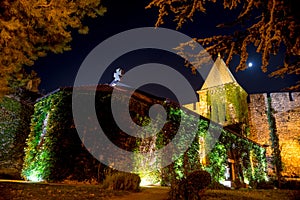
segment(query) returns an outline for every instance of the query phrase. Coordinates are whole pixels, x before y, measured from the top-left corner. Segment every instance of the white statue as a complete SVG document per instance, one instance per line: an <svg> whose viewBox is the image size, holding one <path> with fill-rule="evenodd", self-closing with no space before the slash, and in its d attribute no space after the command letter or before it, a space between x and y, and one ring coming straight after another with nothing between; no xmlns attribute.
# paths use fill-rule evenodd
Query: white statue
<svg viewBox="0 0 300 200"><path fill-rule="evenodd" d="M114 78L114 79L110 84L111 86L115 86L118 82L120 82L122 75L123 77L124 71L120 68L116 69L116 70L113 76Z"/></svg>

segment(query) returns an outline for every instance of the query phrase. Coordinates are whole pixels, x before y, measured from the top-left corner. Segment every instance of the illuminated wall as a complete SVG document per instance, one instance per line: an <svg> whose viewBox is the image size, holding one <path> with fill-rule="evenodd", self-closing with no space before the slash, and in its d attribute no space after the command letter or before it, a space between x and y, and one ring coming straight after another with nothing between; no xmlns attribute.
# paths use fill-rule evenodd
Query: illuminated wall
<svg viewBox="0 0 300 200"><path fill-rule="evenodd" d="M272 158L272 151L271 147L272 143L270 135L269 125L267 115L267 99L270 98L271 102L271 106L272 114L275 119L275 126L279 140L279 147L281 151L281 155L283 167L282 176L291 176L296 175L300 176L300 139L300 92L289 93L281 92L283 93L259 94L251 94L250 96L249 111L250 137L254 140L263 145L267 145L267 156L269 167L269 173L272 174L273 173Z"/></svg>
<svg viewBox="0 0 300 200"><path fill-rule="evenodd" d="M79 138L73 121L72 108L72 88L62 88L38 100L34 107L34 112L31 122L31 131L26 141L25 155L22 175L26 180L37 181L59 181L67 179L80 181L89 180L94 180L101 182L105 177L105 172L109 166L102 164L87 151ZM115 144L121 148L130 151L137 149L137 145L140 144L139 150L149 149L149 145L155 145L155 141L142 142L138 141L133 137L120 130L113 118L111 111L111 95L113 88L107 85L101 85L96 95L96 107L98 119L104 132L107 133L107 137ZM137 121L144 118L149 106L159 101L152 97L139 93L135 93L130 101L130 109L132 117ZM82 91L81 95L90 95L89 88L82 87ZM120 95L118 101L120 104L125 103Z"/></svg>
<svg viewBox="0 0 300 200"><path fill-rule="evenodd" d="M184 105L184 107L196 113L224 126L230 126L234 125L235 131L242 135L246 135L246 129L248 122L248 114L247 93L237 82L224 62L220 57L218 57L208 75L201 89L197 92L199 96L199 101L190 104Z"/></svg>
<svg viewBox="0 0 300 200"><path fill-rule="evenodd" d="M152 138L144 140L133 137L120 130L114 120L111 112L110 103L112 88L106 85L102 85L99 89L96 95L96 108L99 123L109 139L121 148L133 152L138 151L155 154L154 148L160 148L169 143L177 132L179 124L179 122L190 124L182 130L188 133L193 130L199 128L193 143L187 151L171 165L171 169L164 171L157 171L149 175L144 173L148 167L140 168L138 174L143 178L151 179L151 181L159 181L161 180L170 175L177 178L181 178L185 176L189 173L197 169L207 169L217 181L225 178L225 169L228 164L229 151L233 160L243 160L243 163L235 162L235 166L241 169L235 177L239 177L244 182L246 177L248 180L253 176L254 179L260 179L264 177L264 149L250 140L230 131L225 128L222 132L220 139L211 153L206 156L206 138L208 126L211 121L192 112L179 110L177 105L172 103L168 104L164 100L155 98L149 95L137 92L132 97L130 101L130 113L134 121L138 123L144 123L150 106L157 103L161 103L166 109L168 114L166 123L162 130ZM79 180L79 181L95 179L100 182L106 177L104 173L108 166L102 164L89 153L79 139L73 121L72 110L71 106L72 88L62 88L41 99L35 104L35 108L31 123L31 131L27 141L26 153L24 161L23 174L24 178L28 180L39 181L43 180L52 181L59 181L67 179ZM253 150L257 161L254 167L257 168L256 172L252 172L250 158L250 151ZM182 141L186 141L190 134L179 134L183 136ZM128 102L122 102L122 96L120 96L120 104ZM215 124L215 130L219 126ZM90 93L83 93L82 94L87 95Z"/></svg>

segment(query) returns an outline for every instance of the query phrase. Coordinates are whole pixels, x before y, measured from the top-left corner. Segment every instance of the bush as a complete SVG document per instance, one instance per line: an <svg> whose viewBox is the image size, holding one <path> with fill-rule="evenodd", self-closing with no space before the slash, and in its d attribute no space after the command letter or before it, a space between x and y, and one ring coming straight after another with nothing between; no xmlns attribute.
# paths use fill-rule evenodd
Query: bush
<svg viewBox="0 0 300 200"><path fill-rule="evenodd" d="M170 199L174 199L178 200L182 199L183 200L191 200L191 199L195 200L200 199L201 195L204 191L211 183L211 175L207 172L202 170L198 170L191 173L186 177L188 178L184 178L179 181L174 181L171 185Z"/></svg>
<svg viewBox="0 0 300 200"><path fill-rule="evenodd" d="M202 170L198 170L193 172L187 176L187 181L188 187L190 191L189 192L197 191L195 192L197 192L204 189L208 187L211 182L211 175L207 172Z"/></svg>
<svg viewBox="0 0 300 200"><path fill-rule="evenodd" d="M269 181L270 182L265 181L261 181L256 184L256 189L274 189L274 184L273 183Z"/></svg>
<svg viewBox="0 0 300 200"><path fill-rule="evenodd" d="M105 189L120 190L138 191L139 189L139 185L141 181L140 177L138 175L130 173L120 172L116 172L106 176L105 181L104 179L102 187Z"/></svg>
<svg viewBox="0 0 300 200"><path fill-rule="evenodd" d="M218 182L214 181L206 188L216 190L231 190L231 188L223 185L224 184L222 184Z"/></svg>
<svg viewBox="0 0 300 200"><path fill-rule="evenodd" d="M169 195L169 199L174 200L184 200L188 199L188 197L186 179L184 178L180 180L176 180L171 183L171 189Z"/></svg>

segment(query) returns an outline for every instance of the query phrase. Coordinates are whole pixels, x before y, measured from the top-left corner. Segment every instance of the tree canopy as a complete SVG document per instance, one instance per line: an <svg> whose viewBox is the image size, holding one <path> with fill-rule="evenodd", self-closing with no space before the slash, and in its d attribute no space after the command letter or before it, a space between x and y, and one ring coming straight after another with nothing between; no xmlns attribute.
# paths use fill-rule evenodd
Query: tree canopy
<svg viewBox="0 0 300 200"><path fill-rule="evenodd" d="M46 56L47 52L60 53L71 49L70 44L72 37L71 30L76 29L83 34L88 33L88 27L84 26L82 22L85 17L90 17L94 18L105 13L106 9L100 4L100 0L62 0L58 1L52 0L2 0L0 3L0 95L12 92L18 87L27 87L27 89L36 90L39 80L34 72L31 73L24 70L24 66L32 66L39 57Z"/></svg>
<svg viewBox="0 0 300 200"><path fill-rule="evenodd" d="M239 13L238 17L229 24L221 24L216 27L223 28L229 26L233 27L236 26L236 30L226 35L214 35L210 37L205 37L201 36L196 39L211 55L217 55L219 52L226 60L226 65L232 60L234 55L240 55L240 62L235 70L243 70L247 68L246 64L248 57L247 47L254 45L256 52L262 54L262 63L261 68L263 72L267 72L269 68L269 63L271 55L277 55L280 49L284 49L284 60L283 65L279 66L275 71L271 71L270 76L277 77L282 77L287 74L300 74L300 70L299 66L300 62L299 58L300 52L299 21L299 16L296 4L298 2L291 0L282 1L280 0L223 0L223 9L235 10ZM181 28L186 21L193 20L202 20L195 17L196 12L206 12L208 4L217 3L221 4L221 1L211 0L152 0L146 8L157 7L159 12L156 27L164 24L166 18L172 18L177 24L177 28ZM300 89L300 80L296 85L289 89Z"/></svg>

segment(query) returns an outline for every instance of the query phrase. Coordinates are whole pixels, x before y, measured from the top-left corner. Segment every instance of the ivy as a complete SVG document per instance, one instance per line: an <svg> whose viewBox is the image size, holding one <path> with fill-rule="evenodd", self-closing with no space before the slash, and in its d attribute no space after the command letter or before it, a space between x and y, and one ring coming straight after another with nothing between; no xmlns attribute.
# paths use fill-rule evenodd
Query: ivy
<svg viewBox="0 0 300 200"><path fill-rule="evenodd" d="M59 98L60 94L55 94L48 98L47 98L35 104L34 114L31 121L31 131L28 138L26 142L27 147L25 149L25 155L22 173L22 175L25 179L29 179L37 181L38 180L42 180L47 179L50 175L50 169L52 164L51 161L51 157L53 158L52 152L53 152L51 148L46 148L50 146L47 142L47 136L45 135L46 140L42 143L43 138L41 138L43 131L44 127L44 123L46 116L50 113L54 98Z"/></svg>
<svg viewBox="0 0 300 200"><path fill-rule="evenodd" d="M281 151L280 152L278 133L277 135L276 121L273 115L274 109L273 111L271 103L271 99L270 96L267 100L268 105L267 108L267 114L269 127L270 133L271 146L272 150L272 154L273 160L272 159L273 164L275 167L275 172L278 179L279 181L281 177L282 168Z"/></svg>
<svg viewBox="0 0 300 200"><path fill-rule="evenodd" d="M211 133L208 133L208 127L209 123L206 119L200 118L200 119L189 117L182 117L186 120L191 120L190 124L198 123L198 131L195 139L186 152L174 162L175 163L171 166L174 174L173 179L179 179L186 178L186 175L197 169L203 169L207 170L215 181L222 181L225 177L225 172L228 162L229 154L232 154L233 158L235 161L235 169L237 170L235 176L243 182L254 180L259 181L266 180L266 164L265 149L259 145L242 136L239 136L225 129L222 130L218 140L212 149L206 156L207 163L204 166L199 158L199 150L200 146L199 142L199 138L202 137L206 138L206 142L209 142L210 135L215 131L219 131L219 127L215 125L210 125Z"/></svg>
<svg viewBox="0 0 300 200"><path fill-rule="evenodd" d="M213 149L208 155L209 165L206 167L205 168L211 175L214 180L218 181L222 180L225 173L227 153L225 148L222 144L218 142Z"/></svg>
<svg viewBox="0 0 300 200"><path fill-rule="evenodd" d="M81 143L73 124L71 108L71 92L63 91L59 91L44 98L35 104L34 114L31 123L31 131L26 142L25 155L22 172L22 176L26 179L33 180L37 180L58 181L64 179L69 176L76 176L74 172L78 169L73 166L81 155L83 159L77 162L80 162L90 155L82 148ZM78 164L78 168L82 166Z"/></svg>
<svg viewBox="0 0 300 200"><path fill-rule="evenodd" d="M167 112L167 120L162 130L152 138L147 138L146 142L128 135L120 130L114 121L111 111L111 93L109 92L100 92L96 94L96 108L99 123L109 139L116 145L128 151L138 152L137 151L156 153L149 146L150 142L158 150L170 143L179 130L179 124L185 124L181 129L182 133L175 148L186 149L185 142L192 139L192 143L186 151L178 157L174 157L175 162L170 165L151 174L156 180L162 178L162 184L166 184L172 180L185 178L190 172L201 169L205 169L211 173L213 178L218 181L224 178L224 174L227 163L229 152L233 152L236 157L242 159L241 164L239 160L236 165L241 168L238 175L242 180L246 177L249 179L259 179L265 175L265 166L260 163L265 163L264 150L262 147L243 137L230 132L226 129L222 131L219 140L211 151L207 154L205 158L201 157L201 149L206 148L199 141L207 137L215 131L219 130L219 126L210 124L208 120L185 111L175 106L161 102ZM104 179L104 172L107 167L91 156L87 150L83 147L81 142L74 127L71 105L72 93L67 90L61 90L42 99L36 104L31 123L31 131L27 141L26 154L22 173L25 178L29 179L34 177L40 180L55 181L70 178L80 180L95 178L100 181ZM133 97L129 107L131 118L138 124L145 126L150 123L147 113L151 104L141 102ZM118 103L126 105L128 104L121 95L116 97ZM138 168L140 173L144 173L148 169ZM250 150L254 161L254 164L250 162ZM139 163L141 157L135 156L136 162ZM212 127L212 132L208 133L208 126ZM147 130L152 134L151 130ZM192 133L195 129L196 133Z"/></svg>
<svg viewBox="0 0 300 200"><path fill-rule="evenodd" d="M24 102L20 100L15 97L11 97L5 96L0 101L0 162L0 168L16 168L19 172L22 167L24 153L23 150L25 145L25 141L30 131L28 125L30 122L30 118L32 114L33 110L32 106L28 102Z"/></svg>
<svg viewBox="0 0 300 200"><path fill-rule="evenodd" d="M247 94L239 85L230 83L223 86L225 87L217 87L207 90L205 94L201 94L207 96L207 104L210 109L209 113L207 117L213 121L218 122L222 122L226 121L226 124L238 124L242 125L243 124L247 126L241 127L244 132L248 125L248 113ZM210 118L215 116L215 119Z"/></svg>

